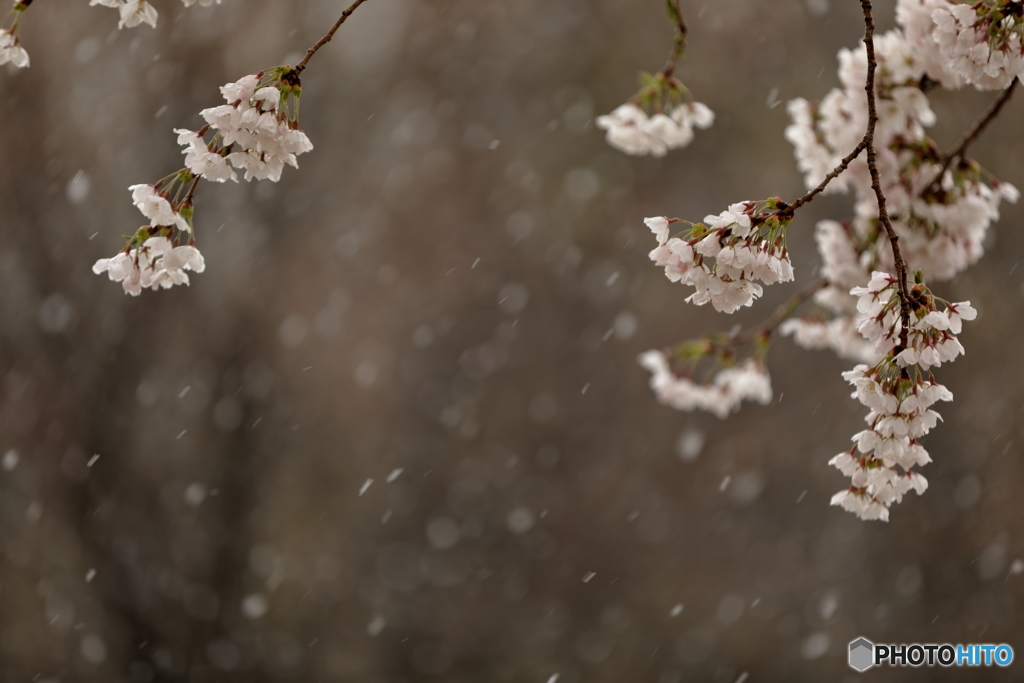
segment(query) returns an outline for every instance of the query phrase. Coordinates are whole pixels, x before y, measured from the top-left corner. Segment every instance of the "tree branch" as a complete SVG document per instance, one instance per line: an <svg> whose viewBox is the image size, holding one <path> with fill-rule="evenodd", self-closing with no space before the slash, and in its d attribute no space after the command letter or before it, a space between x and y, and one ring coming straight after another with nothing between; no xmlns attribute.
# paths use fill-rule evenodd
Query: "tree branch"
<svg viewBox="0 0 1024 683"><path fill-rule="evenodd" d="M332 27L319 41L309 48L301 61L296 65L292 72L297 78L306 67L308 62L315 53L328 42L330 41L335 33L340 27L355 10L360 5L367 0L355 0L355 2L343 12L338 20Z"/></svg>
<svg viewBox="0 0 1024 683"><path fill-rule="evenodd" d="M877 200L879 219L887 232L893 253L901 303L901 327L899 345L896 349L897 353L907 346L910 313L910 299L907 284L907 268L898 245L899 238L893 227L886 208L886 200L882 190L876 159L876 153L874 145L874 133L878 119L874 86L877 63L875 55L873 38L875 26L873 21L871 0L861 0L865 24L865 35L864 40L867 58L867 74L865 86L868 108L868 123L865 137L868 163L871 179L871 185Z"/></svg>
<svg viewBox="0 0 1024 683"><path fill-rule="evenodd" d="M1014 79L1001 95L989 108L971 127L952 150L943 156L940 170L932 181L926 187L926 191L935 188L941 181L944 174L954 159L962 158L967 147L981 134L991 121L995 119L1010 98L1020 79Z"/></svg>
<svg viewBox="0 0 1024 683"><path fill-rule="evenodd" d="M797 200L783 209L781 213L791 216L797 209L813 200L815 196L824 190L828 184L846 170L849 165L868 146L866 135L857 146L828 174L824 178L819 185Z"/></svg>
<svg viewBox="0 0 1024 683"><path fill-rule="evenodd" d="M783 322L791 317L797 308L808 300L819 290L828 285L828 279L821 278L803 289L777 308L771 316L757 326L739 332L730 339L734 346L740 346L755 340L759 337L772 334Z"/></svg>

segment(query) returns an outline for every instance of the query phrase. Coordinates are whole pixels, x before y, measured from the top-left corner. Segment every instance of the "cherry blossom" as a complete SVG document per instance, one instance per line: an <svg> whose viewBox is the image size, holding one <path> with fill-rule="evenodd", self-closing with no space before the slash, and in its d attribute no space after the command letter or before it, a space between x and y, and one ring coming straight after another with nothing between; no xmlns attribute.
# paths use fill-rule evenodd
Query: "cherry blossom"
<svg viewBox="0 0 1024 683"><path fill-rule="evenodd" d="M763 365L753 358L748 358L734 366L721 369L709 383L698 383L689 378L675 374L672 369L668 358L662 351L652 350L640 355L639 360L640 364L652 373L650 384L659 401L676 409L686 411L703 410L724 418L731 412L737 409L743 400L753 400L765 405L771 402L772 394L770 379Z"/></svg>
<svg viewBox="0 0 1024 683"><path fill-rule="evenodd" d="M30 62L29 56L27 52L19 43L18 37L12 30L0 29L0 65L10 63L17 67L22 68L28 67Z"/></svg>
<svg viewBox="0 0 1024 683"><path fill-rule="evenodd" d="M641 155L663 156L670 150L684 147L692 141L694 128L709 128L714 120L714 114L706 105L694 102L677 106L667 114L659 112L649 116L640 106L632 103L623 104L609 114L598 117L595 122L598 127L607 131L606 138L610 145L628 154Z"/></svg>
<svg viewBox="0 0 1024 683"><path fill-rule="evenodd" d="M127 294L138 296L144 288L160 289L182 284L189 285L188 275L183 271L190 270L199 274L205 270L205 262L199 251L192 245L174 246L166 236L154 236L145 240L140 246L123 251L108 259L100 259L93 265L93 272L97 274L107 273L110 280L121 282L124 290Z"/></svg>
<svg viewBox="0 0 1024 683"><path fill-rule="evenodd" d="M693 286L697 290L686 299L697 305L710 303L721 312L731 313L742 307L751 305L764 291L755 279L767 285L793 280L794 273L784 242L785 228L789 223L769 214L754 214L755 202L739 202L719 214L706 216L703 224L695 224L684 237L669 237L669 224L675 222L663 217L649 218L645 221L655 234L659 244L649 255L656 265L664 267L666 275L671 281Z"/></svg>

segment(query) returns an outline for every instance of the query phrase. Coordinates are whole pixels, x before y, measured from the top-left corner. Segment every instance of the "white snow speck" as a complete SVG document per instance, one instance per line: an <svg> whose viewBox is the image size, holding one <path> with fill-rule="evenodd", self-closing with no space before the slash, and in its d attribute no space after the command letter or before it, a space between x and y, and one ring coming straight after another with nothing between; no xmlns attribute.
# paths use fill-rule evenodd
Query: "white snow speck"
<svg viewBox="0 0 1024 683"><path fill-rule="evenodd" d="M731 475L726 475L722 481L719 486L719 491L724 492L728 487L731 481Z"/></svg>
<svg viewBox="0 0 1024 683"><path fill-rule="evenodd" d="M33 501L26 511L26 520L31 523L37 523L41 517L43 510L41 504L36 501Z"/></svg>
<svg viewBox="0 0 1024 683"><path fill-rule="evenodd" d="M492 151L497 149L500 144L500 140L494 139L489 143L488 148L488 149L493 150Z"/></svg>
<svg viewBox="0 0 1024 683"><path fill-rule="evenodd" d="M682 603L674 605L670 612L670 617L677 617L683 612L684 606Z"/></svg>
<svg viewBox="0 0 1024 683"><path fill-rule="evenodd" d="M560 675L559 673L555 673L548 679L547 683L557 683L558 680Z"/></svg>
<svg viewBox="0 0 1024 683"><path fill-rule="evenodd" d="M461 537L461 533L458 523L454 520L448 517L439 517L433 519L428 523L426 531L428 539L434 548L445 549L455 546L459 541Z"/></svg>
<svg viewBox="0 0 1024 683"><path fill-rule="evenodd" d="M194 507L199 505L204 501L207 494L205 487L199 482L193 482L185 489L184 496L186 503Z"/></svg>
<svg viewBox="0 0 1024 683"><path fill-rule="evenodd" d="M179 399L183 398L190 391L191 387L192 386L186 386L179 392L178 397Z"/></svg>
<svg viewBox="0 0 1024 683"><path fill-rule="evenodd" d="M83 170L79 170L73 178L67 185L66 192L68 199L74 204L78 204L85 200L90 194L91 185L90 178Z"/></svg>
<svg viewBox="0 0 1024 683"><path fill-rule="evenodd" d="M749 676L749 672L745 672L747 671L741 673L739 677L736 679L735 683L743 683L747 680Z"/></svg>
<svg viewBox="0 0 1024 683"><path fill-rule="evenodd" d="M807 639L804 640L801 646L801 653L805 659L816 659L822 656L828 651L830 643L830 638L827 633L820 631L810 635Z"/></svg>
<svg viewBox="0 0 1024 683"><path fill-rule="evenodd" d="M368 478L363 484L360 489L358 495L361 497L370 487L374 481L372 478Z"/></svg>
<svg viewBox="0 0 1024 683"><path fill-rule="evenodd" d="M583 576L582 580L585 584L586 583L590 582L592 579L596 577L596 573L592 571L588 572Z"/></svg>
<svg viewBox="0 0 1024 683"><path fill-rule="evenodd" d="M95 634L87 634L82 639L80 643L80 651L84 659L91 664L95 665L102 664L105 660L107 656L107 649L104 642L101 637Z"/></svg>
<svg viewBox="0 0 1024 683"><path fill-rule="evenodd" d="M506 519L506 523L510 531L518 536L526 533L533 527L535 519L532 511L525 507L518 507L508 513Z"/></svg>
<svg viewBox="0 0 1024 683"><path fill-rule="evenodd" d="M1017 559L1012 562L1010 570L1011 574L1021 574L1024 570L1024 563L1021 559Z"/></svg>
<svg viewBox="0 0 1024 683"><path fill-rule="evenodd" d="M393 512L391 509L388 509L383 515L381 519L381 524L386 524L392 516Z"/></svg>
<svg viewBox="0 0 1024 683"><path fill-rule="evenodd" d="M396 468L391 471L388 475L386 479L386 483L392 483L401 475L404 470L403 468Z"/></svg>
<svg viewBox="0 0 1024 683"><path fill-rule="evenodd" d="M87 468L91 468L98 460L100 458L100 454L94 454L89 460L87 463Z"/></svg>
<svg viewBox="0 0 1024 683"><path fill-rule="evenodd" d="M587 391L590 387L590 383L586 383L581 390L581 395L585 395Z"/></svg>
<svg viewBox="0 0 1024 683"><path fill-rule="evenodd" d="M11 471L16 467L19 461L19 455L16 450L11 449L5 453L2 459L2 465L4 470Z"/></svg>
<svg viewBox="0 0 1024 683"><path fill-rule="evenodd" d="M368 635L375 637L379 635L387 625L385 618L376 614L367 626L367 631Z"/></svg>
<svg viewBox="0 0 1024 683"><path fill-rule="evenodd" d="M95 577L97 573L94 568L90 568L85 575L85 579L87 583L90 583Z"/></svg>
<svg viewBox="0 0 1024 683"><path fill-rule="evenodd" d="M268 611L269 607L267 600L262 594L254 593L245 597L241 604L241 612L248 618L254 620L260 618Z"/></svg>
<svg viewBox="0 0 1024 683"><path fill-rule="evenodd" d="M692 462L697 459L701 452L705 441L705 437L703 433L694 429L688 429L680 435L677 444L677 451L679 458L685 462Z"/></svg>

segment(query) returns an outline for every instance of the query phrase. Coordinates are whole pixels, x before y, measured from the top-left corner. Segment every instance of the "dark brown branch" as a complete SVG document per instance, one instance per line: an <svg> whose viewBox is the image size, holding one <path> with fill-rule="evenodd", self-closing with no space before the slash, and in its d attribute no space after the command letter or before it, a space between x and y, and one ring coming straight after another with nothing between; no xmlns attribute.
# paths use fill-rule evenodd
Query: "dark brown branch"
<svg viewBox="0 0 1024 683"><path fill-rule="evenodd" d="M969 129L953 149L942 157L941 167L932 182L928 184L927 189L937 188L944 174L954 159L962 158L968 145L972 143L998 114L1008 101L1020 79L1014 79L1001 95L977 121Z"/></svg>
<svg viewBox="0 0 1024 683"><path fill-rule="evenodd" d="M677 32L674 38L673 43L669 57L665 65L659 73L667 79L673 75L679 59L685 54L688 29L680 7L679 0L666 0L666 6L669 15L676 27Z"/></svg>
<svg viewBox="0 0 1024 683"><path fill-rule="evenodd" d="M910 300L907 284L907 268L898 245L899 238L894 229L887 211L885 197L881 187L880 177L877 167L874 139L875 128L878 120L875 93L875 74L877 63L875 55L873 38L875 26L873 22L871 0L861 0L865 24L865 35L864 40L867 57L867 74L865 87L868 107L868 124L864 139L866 143L868 165L871 178L871 185L877 200L879 219L887 233L893 253L901 303L901 317L902 325L897 353L907 346L910 313Z"/></svg>
<svg viewBox="0 0 1024 683"><path fill-rule="evenodd" d="M830 182L844 172L849 165L867 146L867 140L865 136L858 144L851 153L844 157L840 163L830 173L826 175L819 185L797 200L790 205L782 209L781 213L791 216L797 209L813 200L816 195L823 191Z"/></svg>
<svg viewBox="0 0 1024 683"><path fill-rule="evenodd" d="M829 284L827 279L821 278L806 287L777 308L771 316L757 326L739 332L732 337L731 341L734 346L740 346L755 340L759 337L772 334L783 322L791 317L797 308L808 300L819 290Z"/></svg>
<svg viewBox="0 0 1024 683"><path fill-rule="evenodd" d="M338 20L332 27L319 41L309 48L301 61L296 65L292 71L295 77L298 77L307 65L308 62L315 53L328 42L330 41L335 33L340 27L355 10L360 5L367 0L355 0L355 2L343 12Z"/></svg>

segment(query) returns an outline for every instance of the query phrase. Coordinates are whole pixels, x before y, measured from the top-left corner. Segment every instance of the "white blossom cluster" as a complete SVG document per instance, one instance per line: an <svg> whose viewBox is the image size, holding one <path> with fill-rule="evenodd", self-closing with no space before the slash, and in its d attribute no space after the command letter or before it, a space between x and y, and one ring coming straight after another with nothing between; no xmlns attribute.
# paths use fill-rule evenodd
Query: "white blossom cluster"
<svg viewBox="0 0 1024 683"><path fill-rule="evenodd" d="M937 309L936 300L923 285L914 284L909 295L914 303L905 349L900 346L901 318L897 278L876 270L866 287L854 288L850 294L858 298L858 330L883 358L873 365L861 364L842 376L856 388L853 396L871 410L865 419L869 428L853 436L854 448L835 457L829 462L851 478L851 487L834 495L831 502L866 519L888 520L890 505L901 501L904 494L912 489L921 494L927 489L927 480L913 469L932 460L918 440L932 429L941 417L930 407L939 400L952 401L952 394L932 378L930 370L963 354L964 350L956 336L961 330L963 320L974 320L976 312L969 302L946 303L943 311Z"/></svg>
<svg viewBox="0 0 1024 683"><path fill-rule="evenodd" d="M925 66L929 77L947 88L955 89L968 84L983 90L1006 89L1016 77L1024 75L1024 47L1022 43L1022 29L1024 18L1020 12L1020 3L1009 0L964 4L947 0L900 0L897 5L897 19L905 28L908 40L913 45L919 61Z"/></svg>
<svg viewBox="0 0 1024 683"><path fill-rule="evenodd" d="M16 0L11 10L0 18L0 65L9 63L18 68L25 68L29 66L30 61L28 53L20 43L19 36L20 21L23 13L28 6L26 3ZM6 22L8 18L13 16L11 24L5 28L1 25Z"/></svg>
<svg viewBox="0 0 1024 683"><path fill-rule="evenodd" d="M156 186L146 184L134 185L130 187L135 205L149 221L149 225L141 228L120 253L109 259L99 259L93 266L94 273L99 274L106 272L110 280L120 282L127 294L138 296L144 288L158 289L171 287L178 284L189 284L189 279L184 269L199 273L205 269L205 261L191 238L192 229L187 217L174 207L168 197L176 182L172 181L162 193ZM176 246L170 239L174 234L188 240L186 244Z"/></svg>
<svg viewBox="0 0 1024 683"><path fill-rule="evenodd" d="M110 280L121 282L125 292L137 297L143 288L161 289L181 284L189 284L188 275L183 271L188 270L199 273L205 269L205 262L200 252L192 245L174 246L166 236L155 236L147 239L138 247L128 248L111 258L98 260L93 267L93 273L100 274L106 272Z"/></svg>
<svg viewBox="0 0 1024 683"><path fill-rule="evenodd" d="M750 357L733 366L720 369L709 383L698 383L689 378L676 375L671 368L669 357L662 351L652 350L639 355L639 363L652 373L650 386L660 402L677 409L686 411L703 410L724 418L731 412L737 409L743 400L754 400L766 406L772 400L772 390L769 376L762 363Z"/></svg>
<svg viewBox="0 0 1024 683"><path fill-rule="evenodd" d="M119 29L127 27L132 28L144 23L153 27L157 25L158 14L157 10L145 0L90 0L90 6L99 5L113 8L118 10L120 16ZM186 7L191 6L198 2L203 6L208 6L214 3L220 4L221 0L182 0Z"/></svg>
<svg viewBox="0 0 1024 683"><path fill-rule="evenodd" d="M285 163L297 167L296 156L313 149L308 137L299 129L296 116L299 87L286 82L291 67L277 67L269 72L248 75L219 89L227 103L200 112L208 124L198 131L175 129L185 157L186 168L153 185L143 184L130 186L134 203L149 221L126 244L123 251L112 259L100 259L93 268L97 274L107 272L111 280L121 281L127 294L138 295L143 288L168 288L176 284L189 284L185 270L203 272L205 264L195 245L191 222L192 212L191 196L196 184L202 179L216 182L237 181L236 170L244 170L246 180L259 179L279 180ZM187 185L190 189L179 201L179 195ZM204 136L212 129L213 135L209 143ZM180 245L175 247L169 238L174 238Z"/></svg>
<svg viewBox="0 0 1024 683"><path fill-rule="evenodd" d="M669 225L674 222L665 217L645 218L659 244L649 255L656 265L663 267L669 280L693 286L697 290L686 299L698 306L710 302L717 311L732 313L741 307L748 306L763 293L762 287L753 280L759 280L766 285L793 280L793 269L785 244L785 229L788 223L772 215L755 214L755 202L735 203L718 216L708 215L704 224L696 224L682 237L669 237Z"/></svg>
<svg viewBox="0 0 1024 683"><path fill-rule="evenodd" d="M287 102L291 88L280 79L281 72L276 71L269 74L251 74L219 88L227 104L202 110L200 114L208 124L202 131L215 130L214 140L207 144L200 132L177 129L179 144L185 145L186 165L194 175L217 182L237 179L229 164L239 170L245 170L245 180L259 179L279 180L285 163L297 168L297 156L314 148L305 133L297 128L298 122L289 116Z"/></svg>
<svg viewBox="0 0 1024 683"><path fill-rule="evenodd" d="M28 67L30 62L29 56L24 47L20 45L18 37L13 30L0 29L0 65L10 63L17 67L22 68Z"/></svg>
<svg viewBox="0 0 1024 683"><path fill-rule="evenodd" d="M929 80L951 88L966 84L965 65L943 58L932 46L938 29L932 15L976 10L945 0L898 0L897 11L898 28L876 38L876 94L879 119L875 135L880 182L907 267L922 270L934 281L949 279L981 259L989 226L998 219L1001 201L1016 202L1020 193L1011 185L993 180L974 162L965 159L945 169L937 146L923 131L936 121L923 89ZM878 220L877 200L870 185L870 176L863 154L824 191L853 189L856 195L853 219L845 225L826 220L817 226L817 240L827 285L814 296L826 314L786 322L780 330L807 348L831 348L844 357L868 363L878 362L879 354L854 331L855 299L847 292L867 280L872 270L895 270L888 236ZM839 52L841 88L833 89L818 105L796 99L788 105L793 122L786 131L809 189L817 185L859 141L867 122L865 83L867 61L864 46ZM958 40L975 41L975 31L963 29ZM1000 11L982 3L977 6L978 15ZM1002 25L1019 25L1019 21L1010 17Z"/></svg>
<svg viewBox="0 0 1024 683"><path fill-rule="evenodd" d="M148 218L152 227L156 228L161 227L176 228L183 232L191 232L191 227L186 218L172 208L171 204L167 197L166 193L160 193L155 186L146 184L138 184L127 188L132 192L133 202L138 209Z"/></svg>
<svg viewBox="0 0 1024 683"><path fill-rule="evenodd" d="M632 103L623 104L607 115L599 116L596 120L596 125L606 131L606 140L612 146L630 155L642 155L663 156L670 150L684 147L690 143L694 136L693 128L707 129L713 124L714 114L705 104L695 102L678 105L667 114L659 111L649 116L639 105Z"/></svg>

